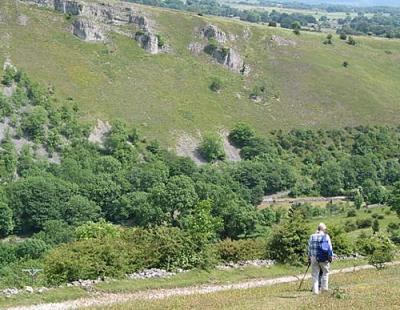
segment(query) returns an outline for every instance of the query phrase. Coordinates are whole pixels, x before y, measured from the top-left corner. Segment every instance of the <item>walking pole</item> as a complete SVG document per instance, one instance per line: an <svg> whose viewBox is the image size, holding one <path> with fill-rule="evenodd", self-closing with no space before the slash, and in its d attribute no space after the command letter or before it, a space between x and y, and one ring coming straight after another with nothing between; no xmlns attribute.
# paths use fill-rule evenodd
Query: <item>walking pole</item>
<svg viewBox="0 0 400 310"><path fill-rule="evenodd" d="M311 264L311 262L309 262L305 273L304 274L304 275L300 283L298 290L300 290L303 283L306 275L308 271Z"/></svg>

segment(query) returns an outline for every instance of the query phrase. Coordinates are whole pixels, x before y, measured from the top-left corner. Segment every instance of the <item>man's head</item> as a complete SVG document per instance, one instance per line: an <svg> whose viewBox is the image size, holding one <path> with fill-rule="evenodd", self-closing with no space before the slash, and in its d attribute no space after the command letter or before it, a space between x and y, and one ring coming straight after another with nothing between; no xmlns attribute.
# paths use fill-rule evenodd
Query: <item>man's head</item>
<svg viewBox="0 0 400 310"><path fill-rule="evenodd" d="M326 232L327 227L326 226L324 223L320 223L318 226L318 231L325 232Z"/></svg>

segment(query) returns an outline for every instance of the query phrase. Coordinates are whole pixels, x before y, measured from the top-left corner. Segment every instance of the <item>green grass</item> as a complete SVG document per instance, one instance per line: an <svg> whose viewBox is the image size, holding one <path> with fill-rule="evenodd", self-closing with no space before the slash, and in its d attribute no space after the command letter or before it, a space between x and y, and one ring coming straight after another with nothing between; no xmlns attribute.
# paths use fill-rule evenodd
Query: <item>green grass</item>
<svg viewBox="0 0 400 310"><path fill-rule="evenodd" d="M95 286L95 291L102 293L129 293L153 289L164 289L191 286L205 284L222 284L231 283L261 278L274 278L287 275L296 275L304 272L304 267L298 267L283 265L275 265L269 268L245 267L239 269L225 270L225 271L213 269L208 271L200 270L195 270L179 274L173 277L164 279L126 280L119 280L106 283L102 283ZM42 303L57 302L91 296L92 295L83 289L74 287L64 287L50 290L41 294L37 293L33 294L25 293L14 296L10 298L0 297L0 308L22 305L26 305ZM365 260L358 260L354 261L336 261L332 267L338 269L351 266L356 266L366 264Z"/></svg>
<svg viewBox="0 0 400 310"><path fill-rule="evenodd" d="M333 46L322 45L324 34L303 33L296 37L291 31L216 17L201 17L188 13L136 5L138 11L145 11L155 22L157 31L163 35L173 50L168 54L148 55L132 40L118 35L110 35L109 43L91 44L80 41L66 31L70 23L60 14L19 4L18 12L29 16L28 26L16 25L16 1L7 0L0 3L0 10L7 20L2 26L2 42L0 46L0 61L8 55L17 66L45 85L53 84L60 100L72 95L81 105L82 118L91 122L98 118L110 120L118 118L126 120L130 125L138 127L143 134L150 138L158 138L166 145L173 145L176 135L180 132L212 131L222 127L230 127L239 120L250 122L262 133L275 128L316 127L333 127L362 124L397 124L398 120L400 90L398 86L400 79L400 41L362 37L356 39L358 43L354 48L335 37ZM208 23L215 24L227 33L236 35L237 39L227 44L237 49L251 67L251 74L245 78L212 62L207 55L193 56L187 49L188 44L199 40L197 30ZM265 83L271 98L264 104L257 104L248 99L249 95L255 84ZM295 41L296 47L268 45L273 34ZM215 76L225 81L225 89L220 93L211 92L208 87ZM245 29L250 30L251 35L249 39L244 38ZM341 65L346 59L350 66L346 69ZM280 100L271 99L275 94Z"/></svg>
<svg viewBox="0 0 400 310"><path fill-rule="evenodd" d="M314 297L307 288L301 291L297 291L298 283L289 284L245 290L235 290L211 294L169 298L164 300L146 301L136 301L126 304L101 307L101 309L115 310L120 309L144 309L148 310L163 309L238 309L242 310L249 309L332 309L396 309L400 307L400 267L396 266L380 271L370 270L353 273L335 275L331 277L330 287L339 293L325 293Z"/></svg>

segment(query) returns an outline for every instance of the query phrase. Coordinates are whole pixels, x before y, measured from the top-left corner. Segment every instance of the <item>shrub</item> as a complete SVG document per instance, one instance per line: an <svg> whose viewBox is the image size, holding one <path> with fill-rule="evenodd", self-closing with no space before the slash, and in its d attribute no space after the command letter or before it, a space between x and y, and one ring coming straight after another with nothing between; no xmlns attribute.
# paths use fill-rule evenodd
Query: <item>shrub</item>
<svg viewBox="0 0 400 310"><path fill-rule="evenodd" d="M16 255L18 258L22 258L27 259L25 258L36 259L42 257L45 252L50 249L50 246L46 244L43 240L37 239L28 239L23 242L17 244L15 250Z"/></svg>
<svg viewBox="0 0 400 310"><path fill-rule="evenodd" d="M346 221L345 226L344 224L344 228L345 232L349 232L357 230L357 225L352 221Z"/></svg>
<svg viewBox="0 0 400 310"><path fill-rule="evenodd" d="M92 239L82 240L68 244L63 245L55 249L46 256L44 263L44 270L49 283L53 284L57 284L74 281L80 279L94 279L105 276L114 277L122 277L129 269L128 253L126 243L119 239L115 238L103 238L101 239ZM129 258L133 260L136 258L132 256Z"/></svg>
<svg viewBox="0 0 400 310"><path fill-rule="evenodd" d="M223 82L220 78L216 77L215 78L214 77L210 86L210 89L215 92L216 92L220 91L223 87Z"/></svg>
<svg viewBox="0 0 400 310"><path fill-rule="evenodd" d="M339 38L342 40L346 40L347 39L347 35L344 33L340 33Z"/></svg>
<svg viewBox="0 0 400 310"><path fill-rule="evenodd" d="M241 123L237 123L231 131L228 137L231 143L238 147L243 147L249 144L251 140L255 137L255 131L250 125L246 123L240 122Z"/></svg>
<svg viewBox="0 0 400 310"><path fill-rule="evenodd" d="M51 246L54 246L62 243L66 243L71 242L75 240L75 230L65 222L62 220L50 220L45 222L42 229L39 233L34 234L34 238L42 240Z"/></svg>
<svg viewBox="0 0 400 310"><path fill-rule="evenodd" d="M2 237L6 236L12 232L14 228L13 214L12 210L8 207L8 205L3 202L0 201L0 237Z"/></svg>
<svg viewBox="0 0 400 310"><path fill-rule="evenodd" d="M393 260L395 251L394 245L392 243L389 239L381 235L375 235L370 237L360 236L357 243L360 253L367 256L369 263L373 265L378 269L382 269L387 262L391 262Z"/></svg>
<svg viewBox="0 0 400 310"><path fill-rule="evenodd" d="M268 245L269 256L281 263L288 263L296 265L304 263L307 253L307 245L309 236L309 232L304 220L301 216L296 214L285 223L276 228L272 235Z"/></svg>
<svg viewBox="0 0 400 310"><path fill-rule="evenodd" d="M347 42L348 44L353 46L356 45L356 42L352 36L349 36Z"/></svg>
<svg viewBox="0 0 400 310"><path fill-rule="evenodd" d="M246 239L236 240L226 239L219 242L215 245L219 257L222 261L229 262L236 262L256 259L260 259L265 258L266 252L265 242L258 239Z"/></svg>
<svg viewBox="0 0 400 310"><path fill-rule="evenodd" d="M347 68L349 65L348 61L344 61L342 65L343 65L343 67Z"/></svg>
<svg viewBox="0 0 400 310"><path fill-rule="evenodd" d="M345 233L344 229L340 227L334 227L334 226L329 229L329 234L331 238L334 250L334 253L338 255L349 255L353 253L353 247L351 242L347 235Z"/></svg>
<svg viewBox="0 0 400 310"><path fill-rule="evenodd" d="M76 236L78 240L96 239L109 238L116 238L120 236L120 228L117 226L110 223L106 223L105 221L101 221L97 223L89 222L80 226L76 228Z"/></svg>
<svg viewBox="0 0 400 310"><path fill-rule="evenodd" d="M347 216L348 217L356 217L357 214L355 209L350 209L349 211L348 209Z"/></svg>
<svg viewBox="0 0 400 310"><path fill-rule="evenodd" d="M13 67L9 66L5 69L3 76L2 83L2 84L6 86L11 86L15 79L17 72Z"/></svg>
<svg viewBox="0 0 400 310"><path fill-rule="evenodd" d="M372 226L372 219L368 218L364 219L357 219L356 224L359 229L366 228L368 228Z"/></svg>
<svg viewBox="0 0 400 310"><path fill-rule="evenodd" d="M212 55L218 48L218 42L214 39L209 39L208 46L207 44L204 48L204 52L210 55Z"/></svg>
<svg viewBox="0 0 400 310"><path fill-rule="evenodd" d="M146 268L163 268L169 270L173 270L177 268L189 269L197 267L203 268L207 268L215 264L215 254L212 248L207 243L199 242L192 236L188 233L177 228L165 227L158 227L158 228L143 230L145 229L128 230L123 237L130 246L138 250L135 260L131 259L130 270L136 270Z"/></svg>
<svg viewBox="0 0 400 310"><path fill-rule="evenodd" d="M158 46L159 48L163 48L165 45L165 38L160 34L156 34L156 36L158 40Z"/></svg>
<svg viewBox="0 0 400 310"><path fill-rule="evenodd" d="M218 160L223 160L225 157L225 152L223 146L222 138L220 136L216 135L209 135L205 136L202 142L199 147L199 152L203 158L209 162L215 161Z"/></svg>
<svg viewBox="0 0 400 310"><path fill-rule="evenodd" d="M13 262L17 259L15 251L15 243L7 242L0 242L0 269L1 269L5 266Z"/></svg>

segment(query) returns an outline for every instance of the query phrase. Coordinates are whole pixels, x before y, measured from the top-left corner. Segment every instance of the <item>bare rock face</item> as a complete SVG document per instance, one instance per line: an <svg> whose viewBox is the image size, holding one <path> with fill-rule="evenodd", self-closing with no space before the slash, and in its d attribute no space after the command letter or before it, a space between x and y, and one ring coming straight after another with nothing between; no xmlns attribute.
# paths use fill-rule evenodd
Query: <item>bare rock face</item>
<svg viewBox="0 0 400 310"><path fill-rule="evenodd" d="M201 43L195 42L193 42L189 44L187 48L188 48L189 51L193 54L198 55L203 51L204 47Z"/></svg>
<svg viewBox="0 0 400 310"><path fill-rule="evenodd" d="M83 7L83 6L80 2L73 0L54 0L54 9L65 14L76 15L80 15L82 11Z"/></svg>
<svg viewBox="0 0 400 310"><path fill-rule="evenodd" d="M90 41L94 42L99 41L105 41L106 37L101 26L89 20L83 19L76 19L73 23L73 34L79 38L85 41Z"/></svg>
<svg viewBox="0 0 400 310"><path fill-rule="evenodd" d="M241 57L236 51L231 48L227 49L218 49L214 51L212 55L217 61L219 63L225 66L231 70L232 71L246 75L250 72L250 67L247 65L245 63Z"/></svg>
<svg viewBox="0 0 400 310"><path fill-rule="evenodd" d="M202 33L205 38L210 39L215 39L217 42L222 43L226 42L227 41L227 37L225 33L215 26L211 24L208 25L202 29Z"/></svg>
<svg viewBox="0 0 400 310"><path fill-rule="evenodd" d="M157 54L159 51L158 41L158 37L152 33L148 32L139 32L135 35L135 39L138 43L139 41L140 46L148 52L152 54Z"/></svg>
<svg viewBox="0 0 400 310"><path fill-rule="evenodd" d="M104 144L106 136L110 131L111 129L111 125L107 122L103 122L102 120L98 119L95 127L90 134L88 138L88 141L92 143L99 144L101 147Z"/></svg>
<svg viewBox="0 0 400 310"><path fill-rule="evenodd" d="M28 3L34 4L39 6L42 7L46 7L53 8L54 6L54 0L22 0Z"/></svg>
<svg viewBox="0 0 400 310"><path fill-rule="evenodd" d="M272 35L271 40L271 42L275 43L278 46L296 46L297 44L296 42L292 40L286 39L282 37L274 35Z"/></svg>

